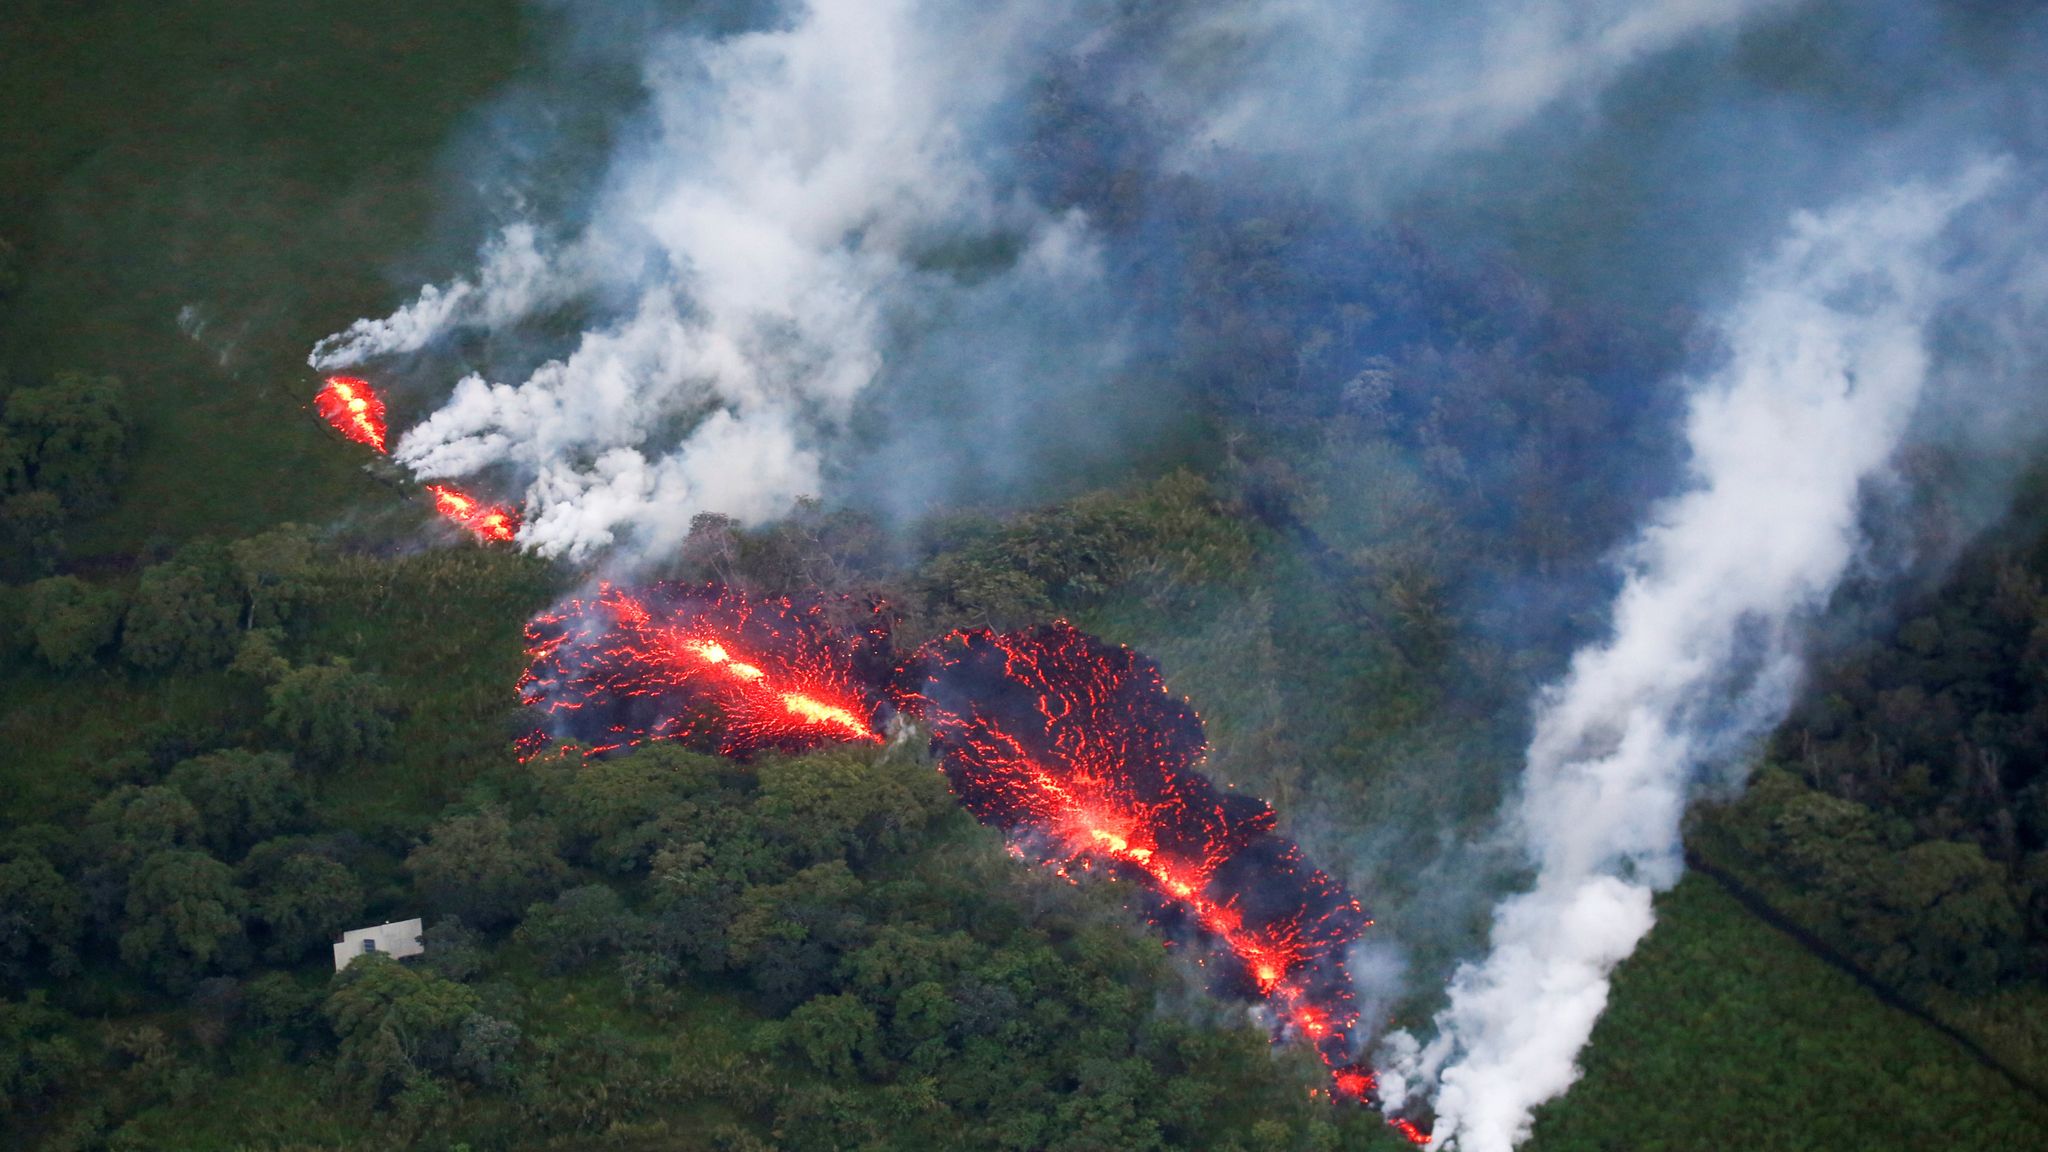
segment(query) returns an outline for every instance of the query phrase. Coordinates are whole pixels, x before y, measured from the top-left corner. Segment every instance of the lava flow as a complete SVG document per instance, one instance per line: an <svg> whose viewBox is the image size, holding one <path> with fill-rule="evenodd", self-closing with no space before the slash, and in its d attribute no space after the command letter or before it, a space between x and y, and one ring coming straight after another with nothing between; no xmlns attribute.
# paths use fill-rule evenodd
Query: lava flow
<svg viewBox="0 0 2048 1152"><path fill-rule="evenodd" d="M381 454L388 454L386 411L384 402L368 382L355 377L335 376L327 378L314 403L320 415L347 439L364 445ZM502 543L514 541L521 523L518 513L507 506L486 504L446 484L430 484L426 486L439 514L484 541Z"/></svg>
<svg viewBox="0 0 2048 1152"><path fill-rule="evenodd" d="M514 540L520 527L520 519L516 511L501 505L486 505L458 490L443 484L430 484L425 487L433 498L437 510L442 516L486 542L510 542Z"/></svg>
<svg viewBox="0 0 2048 1152"><path fill-rule="evenodd" d="M1194 769L1206 749L1201 722L1185 701L1169 695L1154 664L1126 648L1111 647L1062 623L1009 634L980 630L956 634L921 651L914 665L918 679L904 705L927 720L942 768L963 804L978 819L1006 830L1014 848L1066 870L1095 868L1138 882L1149 918L1168 931L1191 926L1228 955L1222 990L1254 994L1271 1006L1281 1030L1307 1039L1334 1071L1352 1058L1358 1019L1343 953L1372 922L1337 882L1308 863L1298 846L1274 833L1275 815L1265 802L1220 790Z"/></svg>
<svg viewBox="0 0 2048 1152"><path fill-rule="evenodd" d="M680 739L739 757L772 748L794 752L839 741L878 742L885 685L895 707L924 720L950 787L972 816L1005 831L1013 851L1073 875L1088 870L1133 883L1139 908L1172 940L1191 939L1207 950L1219 992L1263 1000L1279 1033L1308 1041L1332 1071L1331 1098L1376 1106L1372 1073L1354 1062L1359 1021L1344 954L1371 924L1358 901L1275 831L1276 815L1265 802L1218 788L1196 769L1207 749L1201 722L1187 702L1168 693L1155 664L1126 648L1109 646L1061 622L1020 632L964 631L933 642L891 671L886 620L879 619L859 641L832 626L825 605L752 599L733 589L657 584L637 591L605 586L594 600L573 600L535 619L528 627L532 665L521 683L522 701L546 714L548 728L522 742L529 757L553 740L575 741L589 757L647 741ZM1417 1144L1429 1137L1406 1119L1388 1121Z"/></svg>
<svg viewBox="0 0 2048 1152"><path fill-rule="evenodd" d="M366 381L354 377L334 376L326 379L324 386L315 398L315 406L321 416L347 439L367 446L380 453L386 453L386 415L384 402Z"/></svg>
<svg viewBox="0 0 2048 1152"><path fill-rule="evenodd" d="M528 756L553 740L574 740L588 757L648 741L677 740L711 747L728 756L743 757L770 749L795 752L838 741L879 742L877 699L861 687L855 646L827 621L824 605L799 605L787 599L754 599L730 588L657 584L634 591L606 585L594 600L571 600L536 618L527 628L531 666L521 682L522 701L547 716L549 727L524 741Z"/></svg>

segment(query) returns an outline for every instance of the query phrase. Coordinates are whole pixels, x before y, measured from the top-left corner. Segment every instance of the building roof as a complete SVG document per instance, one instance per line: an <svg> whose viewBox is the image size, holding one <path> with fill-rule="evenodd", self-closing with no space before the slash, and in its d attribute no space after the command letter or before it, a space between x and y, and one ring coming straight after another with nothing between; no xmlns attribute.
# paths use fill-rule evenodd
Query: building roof
<svg viewBox="0 0 2048 1152"><path fill-rule="evenodd" d="M423 953L425 949L421 939L423 932L423 920L417 918L344 932L333 945L335 971L340 971L360 956L380 952L396 958L403 958Z"/></svg>

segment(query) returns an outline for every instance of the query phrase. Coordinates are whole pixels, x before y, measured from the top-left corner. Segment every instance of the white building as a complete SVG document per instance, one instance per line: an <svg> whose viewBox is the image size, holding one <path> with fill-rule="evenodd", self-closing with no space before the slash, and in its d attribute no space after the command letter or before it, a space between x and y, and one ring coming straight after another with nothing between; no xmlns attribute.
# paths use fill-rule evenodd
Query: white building
<svg viewBox="0 0 2048 1152"><path fill-rule="evenodd" d="M425 950L421 940L424 925L420 918L345 932L333 946L335 971L340 971L360 956L380 952L397 959L421 954Z"/></svg>

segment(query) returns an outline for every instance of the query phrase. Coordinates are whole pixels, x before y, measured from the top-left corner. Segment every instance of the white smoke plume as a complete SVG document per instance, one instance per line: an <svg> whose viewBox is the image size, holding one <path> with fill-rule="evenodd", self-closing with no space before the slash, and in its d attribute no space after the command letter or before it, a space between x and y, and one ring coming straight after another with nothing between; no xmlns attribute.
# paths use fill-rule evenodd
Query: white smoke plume
<svg viewBox="0 0 2048 1152"><path fill-rule="evenodd" d="M882 364L890 324L942 277L921 267L924 254L952 240L997 234L1022 237L1022 255L1004 272L1049 296L1077 294L1095 273L1081 221L1050 216L999 194L974 149L985 117L1031 72L1010 60L1057 18L1056 5L1000 5L936 14L908 0L815 0L785 27L714 40L675 35L650 49L646 71L653 121L648 140L619 156L590 230L549 252L530 223L510 227L486 251L478 277L423 289L418 300L383 320L362 320L316 346L311 361L323 370L419 349L459 328L500 329L547 307L593 295L626 303L518 384L465 377L444 406L398 441L395 458L428 479L505 465L529 482L523 543L541 553L578 557L624 542L649 555L673 548L701 509L765 518L821 486L821 444L835 435Z"/></svg>
<svg viewBox="0 0 2048 1152"><path fill-rule="evenodd" d="M1430 174L1434 164L1487 146L1561 102L1586 110L1624 72L1652 56L1698 37L1734 30L1764 13L1789 6L1789 0L1576 0L1562 3L1509 0L1460 5L1457 11L1403 0L1335 4L1311 0L1211 4L1177 31L1147 94L1165 107L1180 109L1189 127L1182 163L1199 168L1206 153L1220 147L1229 155L1277 158L1289 164L1337 170L1376 189L1411 188ZM1189 77L1206 77L1207 85L1189 87Z"/></svg>
<svg viewBox="0 0 2048 1152"><path fill-rule="evenodd" d="M1798 626L1821 606L1858 553L1858 491L1888 468L1930 376L1930 323L1951 293L1942 240L1953 219L2000 180L2001 166L1987 161L1942 186L1911 184L1794 221L1789 239L1753 273L1739 302L1719 321L1730 358L1693 388L1687 423L1690 487L1661 507L1629 552L1609 639L1577 653L1565 678L1542 698L1512 827L1536 869L1535 886L1496 907L1489 956L1458 969L1429 1046L1396 1036L1385 1087L1392 1099L1433 1083L1443 1145L1470 1152L1505 1152L1529 1133L1533 1109L1564 1092L1579 1075L1575 1062L1607 1000L1610 973L1653 926L1652 894L1674 884L1682 868L1679 828L1688 793L1701 770L1740 751L1783 716L1799 677Z"/></svg>
<svg viewBox="0 0 2048 1152"><path fill-rule="evenodd" d="M1305 174L1331 156L1370 157L1385 171L1419 175L1444 154L1481 146L1567 95L1589 96L1636 60L1694 34L1723 28L1776 1L1496 4L1446 35L1431 6L1287 1L1201 3L1165 16L1080 0L970 5L948 0L808 0L772 29L716 38L673 33L649 44L644 71L652 118L646 137L620 149L586 229L571 237L522 219L485 245L476 274L422 289L413 303L320 340L309 360L322 371L418 352L462 330L515 333L551 311L597 302L574 345L516 382L467 375L440 409L399 438L394 456L426 479L494 469L526 486L522 544L545 554L581 558L603 551L658 557L679 542L695 513L709 509L751 520L783 513L796 495L819 494L850 415L907 329L952 314L993 352L1004 341L983 330L991 314L1014 313L1015 343L1057 347L1070 375L1111 378L1119 362L1114 301L1100 300L1100 255L1088 220L1038 209L991 174L1014 161L1019 106L1053 61L1110 51L1143 58L1129 96L1165 110L1187 135L1185 150L1285 156ZM992 237L1015 242L1022 254L991 282L966 287L931 269L930 255L950 243ZM1064 308L1096 325L1095 347L1075 346L1072 326L1031 331L1033 312ZM934 304L947 294L984 300L979 310Z"/></svg>
<svg viewBox="0 0 2048 1152"><path fill-rule="evenodd" d="M538 231L529 221L513 223L483 247L478 280L458 279L447 287L425 286L417 300L384 319L360 318L346 330L318 341L308 359L309 365L324 372L354 366L374 357L415 352L457 325L493 326L517 320L572 290L539 249Z"/></svg>

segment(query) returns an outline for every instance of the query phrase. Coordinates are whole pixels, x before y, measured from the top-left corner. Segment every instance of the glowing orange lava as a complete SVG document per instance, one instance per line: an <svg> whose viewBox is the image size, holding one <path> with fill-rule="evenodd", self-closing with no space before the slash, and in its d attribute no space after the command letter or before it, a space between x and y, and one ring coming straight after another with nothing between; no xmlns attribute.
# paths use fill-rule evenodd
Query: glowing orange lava
<svg viewBox="0 0 2048 1152"><path fill-rule="evenodd" d="M447 485L431 484L426 486L433 498L438 512L445 518L464 528L486 542L508 543L514 540L520 527L520 519L515 511L501 505L485 505L473 498Z"/></svg>
<svg viewBox="0 0 2048 1152"><path fill-rule="evenodd" d="M1372 922L1336 881L1308 865L1297 845L1275 834L1275 814L1263 802L1218 789L1195 768L1206 749L1199 717L1166 690L1155 666L1129 650L1105 645L1063 623L1019 632L964 631L926 648L912 663L924 679L903 705L927 721L948 782L971 814L1008 832L1013 846L1069 878L1095 870L1140 884L1148 917L1170 933L1193 927L1198 942L1231 957L1224 978L1268 1003L1281 1030L1305 1038L1334 1069L1350 1059L1358 1016L1343 954Z"/></svg>
<svg viewBox="0 0 2048 1152"><path fill-rule="evenodd" d="M324 386L315 399L316 408L322 417L347 439L367 446L380 453L386 452L386 415L384 402L366 381L354 377L334 376L326 379Z"/></svg>
<svg viewBox="0 0 2048 1152"><path fill-rule="evenodd" d="M326 379L314 402L320 415L347 439L364 445L381 454L387 453L386 405L367 382L355 377L335 376ZM439 514L488 542L513 542L521 526L518 512L501 505L487 505L449 485L427 485Z"/></svg>
<svg viewBox="0 0 2048 1152"><path fill-rule="evenodd" d="M533 665L521 687L524 700L552 718L554 730L529 743L535 748L556 737L582 742L589 756L656 739L708 743L724 754L744 756L768 748L796 751L832 742L880 742L875 703L858 685L851 648L824 622L822 605L799 606L787 600L753 600L733 590L658 584L638 591L606 586L595 601L573 601L535 620L528 630Z"/></svg>
<svg viewBox="0 0 2048 1152"><path fill-rule="evenodd" d="M1224 992L1263 1000L1277 1033L1308 1042L1330 1069L1329 1099L1377 1106L1372 1072L1354 1062L1360 1022L1345 954L1371 924L1359 902L1276 831L1276 816L1265 802L1217 788L1197 768L1207 748L1200 720L1186 702L1168 693L1155 665L1128 649L1110 646L1061 623L1018 632L965 631L932 643L897 665L883 621L857 641L831 624L826 605L750 598L732 589L657 584L633 590L604 586L595 600L567 602L528 625L532 666L521 684L522 700L545 716L549 728L525 742L528 756L552 739L575 739L588 757L652 740L690 740L738 757L773 748L795 751L837 741L880 742L884 689L898 708L926 723L941 770L963 806L980 821L1005 831L1008 851L1074 881L1085 872L1132 884L1133 902L1174 946L1190 946ZM1430 1139L1415 1123L1392 1117L1387 1121L1418 1145Z"/></svg>
<svg viewBox="0 0 2048 1152"><path fill-rule="evenodd" d="M877 741L881 739L870 726L847 708L825 702L803 692L784 691L774 693L786 711L808 725L837 729L841 738L859 741ZM757 665L732 658L723 644L713 640L686 637L676 645L680 653L694 656L743 685L759 685L768 675Z"/></svg>

